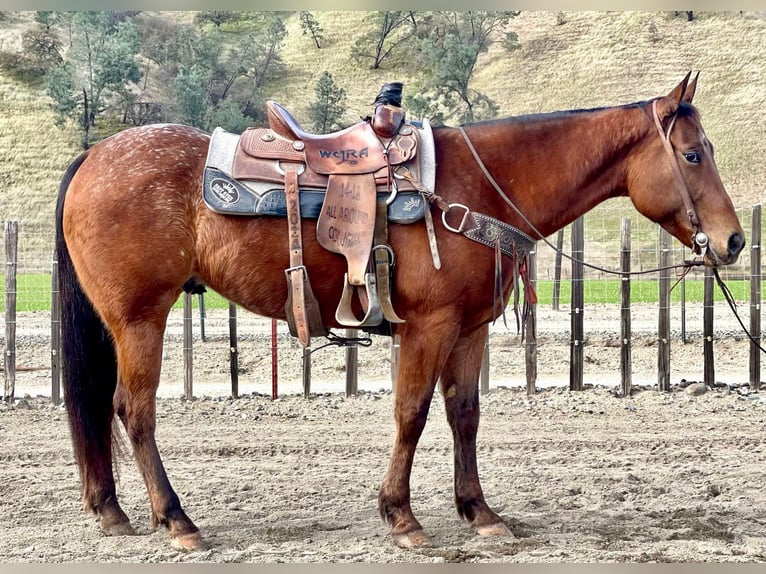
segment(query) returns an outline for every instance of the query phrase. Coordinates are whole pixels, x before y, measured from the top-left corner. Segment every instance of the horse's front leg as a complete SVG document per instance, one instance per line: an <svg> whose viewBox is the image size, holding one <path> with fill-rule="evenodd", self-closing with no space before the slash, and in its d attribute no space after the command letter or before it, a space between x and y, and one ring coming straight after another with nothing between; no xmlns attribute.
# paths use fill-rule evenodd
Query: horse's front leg
<svg viewBox="0 0 766 574"><path fill-rule="evenodd" d="M409 320L398 329L401 340L394 405L396 428L395 440L387 472L379 490L379 509L381 516L391 527L391 537L398 546L408 548L429 546L431 542L412 512L410 501L410 478L416 447L425 425L437 378L457 335L456 321L451 317L441 315L437 318Z"/></svg>
<svg viewBox="0 0 766 574"><path fill-rule="evenodd" d="M471 333L460 337L454 347L442 372L440 383L444 399L447 418L453 434L455 471L454 478L456 507L460 517L469 522L480 535L493 535L510 536L510 532L499 516L491 510L485 501L478 474L476 451L476 439L480 416L478 383L488 326L485 325Z"/></svg>

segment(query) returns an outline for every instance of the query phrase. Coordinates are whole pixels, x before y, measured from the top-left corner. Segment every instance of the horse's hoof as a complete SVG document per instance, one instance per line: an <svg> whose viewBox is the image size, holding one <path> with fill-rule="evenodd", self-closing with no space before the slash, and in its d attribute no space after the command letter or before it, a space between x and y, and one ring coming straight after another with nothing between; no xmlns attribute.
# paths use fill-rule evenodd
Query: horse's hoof
<svg viewBox="0 0 766 574"><path fill-rule="evenodd" d="M125 521L119 522L115 522L108 520L104 520L103 515L101 518L101 531L108 536L135 536L136 532L130 524L130 522Z"/></svg>
<svg viewBox="0 0 766 574"><path fill-rule="evenodd" d="M123 522L121 523L116 523L108 525L104 525L103 522L101 526L103 532L108 536L132 536L137 534L129 522Z"/></svg>
<svg viewBox="0 0 766 574"><path fill-rule="evenodd" d="M494 537L513 537L513 535L509 528L504 523L501 522L497 523L479 526L475 528L476 532L481 536Z"/></svg>
<svg viewBox="0 0 766 574"><path fill-rule="evenodd" d="M410 532L402 533L392 534L393 541L398 546L402 548L409 549L431 547L431 539L421 530L415 530Z"/></svg>
<svg viewBox="0 0 766 574"><path fill-rule="evenodd" d="M206 544L202 539L200 532L193 532L172 537L170 538L171 546L178 550L186 551L203 550L207 548Z"/></svg>

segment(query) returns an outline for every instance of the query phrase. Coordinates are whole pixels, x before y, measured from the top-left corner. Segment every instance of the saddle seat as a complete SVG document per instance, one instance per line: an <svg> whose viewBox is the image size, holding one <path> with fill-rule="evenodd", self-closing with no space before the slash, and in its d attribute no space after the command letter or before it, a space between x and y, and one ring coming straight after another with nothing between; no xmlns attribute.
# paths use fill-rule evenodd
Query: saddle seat
<svg viewBox="0 0 766 574"><path fill-rule="evenodd" d="M415 179L420 179L420 166L415 160L419 143L418 131L409 125L403 125L393 137L381 138L370 121L361 121L349 127L330 134L318 135L305 132L295 118L275 101L268 101L266 105L270 128L248 128L243 133L231 167L231 176L237 179L262 181L277 183L284 181L283 163L300 163L305 165L299 175L299 185L303 188L328 189L328 176L335 174L355 175L373 173L377 188L391 189L392 181L391 168L403 164ZM418 191L407 179L397 179L393 186L402 191Z"/></svg>
<svg viewBox="0 0 766 574"><path fill-rule="evenodd" d="M305 131L295 117L283 107L275 101L269 100L266 104L267 115L270 129L285 138L291 140L307 140L311 139L315 140L319 139L332 140L351 129L347 128L328 134L313 134Z"/></svg>

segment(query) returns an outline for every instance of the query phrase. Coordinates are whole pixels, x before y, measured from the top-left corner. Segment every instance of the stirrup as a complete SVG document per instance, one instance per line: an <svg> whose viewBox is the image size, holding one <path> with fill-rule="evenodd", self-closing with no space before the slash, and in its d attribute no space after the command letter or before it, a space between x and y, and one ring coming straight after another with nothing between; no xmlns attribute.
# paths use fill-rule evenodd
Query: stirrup
<svg viewBox="0 0 766 574"><path fill-rule="evenodd" d="M383 315L378 298L376 284L376 279L374 273L365 273L365 286L368 303L368 307L364 317L360 321L355 315L352 310L352 301L354 290L356 286L350 284L347 272L344 275L344 288L341 299L335 313L335 317L339 324L348 327L355 328L380 325L383 320Z"/></svg>

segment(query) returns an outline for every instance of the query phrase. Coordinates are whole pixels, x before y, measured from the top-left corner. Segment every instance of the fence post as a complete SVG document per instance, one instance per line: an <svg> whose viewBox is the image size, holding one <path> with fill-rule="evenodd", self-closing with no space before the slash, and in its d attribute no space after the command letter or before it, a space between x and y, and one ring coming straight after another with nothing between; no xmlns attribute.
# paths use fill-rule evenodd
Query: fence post
<svg viewBox="0 0 766 574"><path fill-rule="evenodd" d="M51 400L54 405L58 405L61 401L61 396L60 392L61 386L60 364L61 340L61 305L58 270L58 263L55 259L52 261L51 284Z"/></svg>
<svg viewBox="0 0 766 574"><path fill-rule="evenodd" d="M670 265L670 249L671 237L665 230L659 227L659 267L660 267L658 284L659 288L658 347L658 390L662 392L670 390L670 269L664 269Z"/></svg>
<svg viewBox="0 0 766 574"><path fill-rule="evenodd" d="M200 338L202 342L206 342L205 322L206 316L204 296L204 293L199 293L198 296L199 309L200 323Z"/></svg>
<svg viewBox="0 0 766 574"><path fill-rule="evenodd" d="M183 352L184 374L184 390L186 399L190 401L193 397L193 356L192 333L192 297L190 293L184 291L183 300Z"/></svg>
<svg viewBox="0 0 766 574"><path fill-rule="evenodd" d="M237 309L234 303L229 302L229 329L230 351L230 365L231 387L231 397L235 399L239 397L238 388L238 348L237 325Z"/></svg>
<svg viewBox="0 0 766 574"><path fill-rule="evenodd" d="M303 371L302 375L303 379L303 392L304 398L308 399L310 396L311 370L311 354L312 352L311 347L303 347Z"/></svg>
<svg viewBox="0 0 766 574"><path fill-rule="evenodd" d="M564 234L564 229L562 228L557 234L554 276L552 303L552 309L558 311L560 303L560 291L562 267L562 257Z"/></svg>
<svg viewBox="0 0 766 574"><path fill-rule="evenodd" d="M713 275L711 268L705 266L704 277L703 302L703 356L704 382L706 386L713 387L715 382L715 371L713 347L714 317L714 307L713 294L714 290Z"/></svg>
<svg viewBox="0 0 766 574"><path fill-rule="evenodd" d="M391 376L392 394L396 394L396 382L398 369L398 365L400 346L400 335L394 334L391 338Z"/></svg>
<svg viewBox="0 0 766 574"><path fill-rule="evenodd" d="M5 384L4 392L5 402L13 404L15 391L16 355L16 311L17 289L18 237L18 221L6 221L5 234L5 258L6 262L5 279L5 323L5 344L6 348L4 362Z"/></svg>
<svg viewBox="0 0 766 574"><path fill-rule="evenodd" d="M621 385L622 396L630 396L632 384L631 315L631 278L629 274L631 269L631 221L629 217L623 217L621 224L621 270L622 274L621 279Z"/></svg>
<svg viewBox="0 0 766 574"><path fill-rule="evenodd" d="M761 264L761 205L755 205L752 210L751 232L750 293L750 333L753 339L750 343L750 388L754 391L760 391L760 351L759 347L761 340L761 283L762 279Z"/></svg>
<svg viewBox="0 0 766 574"><path fill-rule="evenodd" d="M345 358L346 366L346 397L352 396L356 396L358 392L358 347L355 345L351 345L346 348ZM346 329L346 337L350 339L358 336L358 329Z"/></svg>
<svg viewBox="0 0 766 574"><path fill-rule="evenodd" d="M580 217L572 223L571 232L572 255L571 302L571 332L570 355L570 390L583 390L583 339L584 329L583 306L584 302L583 287L584 228L584 218Z"/></svg>
<svg viewBox="0 0 766 574"><path fill-rule="evenodd" d="M277 332L277 319L271 319L271 350L272 372L272 400L276 400L278 396L278 373L277 350L278 345ZM304 379L305 377L305 363L306 357L304 348Z"/></svg>
<svg viewBox="0 0 766 574"><path fill-rule="evenodd" d="M681 279L680 284L681 314L680 318L681 326L681 340L683 344L687 344L686 327L686 288L685 290L686 283L686 278L684 275Z"/></svg>
<svg viewBox="0 0 766 574"><path fill-rule="evenodd" d="M485 394L489 392L489 368L490 364L489 349L489 331L485 339L480 374L480 393Z"/></svg>
<svg viewBox="0 0 766 574"><path fill-rule="evenodd" d="M536 331L536 304L529 303L529 314L525 328L525 353L526 375L527 394L530 396L535 394L536 390L537 370L537 354ZM528 279L534 291L537 279L536 248L530 251L528 263L529 264Z"/></svg>

